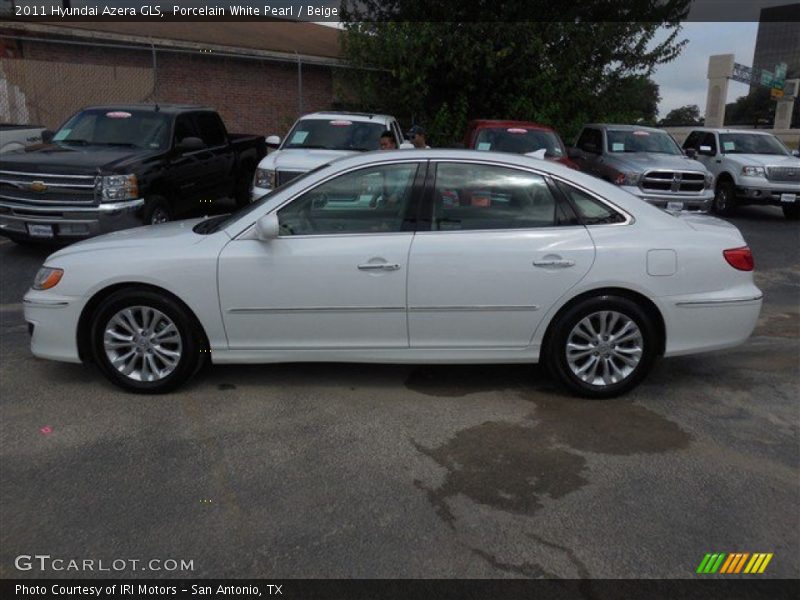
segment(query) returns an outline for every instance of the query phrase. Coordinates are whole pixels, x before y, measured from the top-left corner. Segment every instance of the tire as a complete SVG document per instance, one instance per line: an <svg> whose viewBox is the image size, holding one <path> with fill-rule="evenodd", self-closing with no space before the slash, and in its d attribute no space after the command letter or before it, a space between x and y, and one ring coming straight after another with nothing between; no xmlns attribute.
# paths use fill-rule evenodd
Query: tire
<svg viewBox="0 0 800 600"><path fill-rule="evenodd" d="M611 398L626 393L640 383L652 366L658 352L659 335L653 320L642 307L633 301L623 297L605 295L583 300L558 317L553 324L545 351L545 361L551 374L573 393L591 399ZM618 346L614 344L614 337L621 335L627 339ZM602 322L609 326L609 335L604 341ZM570 355L568 344L576 344L585 348L574 349ZM595 335L587 335L594 330Z"/></svg>
<svg viewBox="0 0 800 600"><path fill-rule="evenodd" d="M172 391L184 383L202 367L207 356L200 326L189 312L173 299L150 290L124 289L114 293L102 302L94 313L91 324L91 341L94 361L111 382L128 391L145 394L158 394ZM145 333L145 341L140 338L143 329ZM111 361L119 358L117 365Z"/></svg>
<svg viewBox="0 0 800 600"><path fill-rule="evenodd" d="M167 222L173 220L173 214L171 209L165 198L158 196L152 196L146 200L143 220L145 225L152 225Z"/></svg>
<svg viewBox="0 0 800 600"><path fill-rule="evenodd" d="M234 193L234 199L237 207L241 207L246 206L251 203L250 190L254 174L254 169L247 165L243 170L236 182Z"/></svg>
<svg viewBox="0 0 800 600"><path fill-rule="evenodd" d="M722 181L717 186L715 195L712 201L712 211L719 216L730 216L734 212L736 207L735 190L733 184L728 181Z"/></svg>
<svg viewBox="0 0 800 600"><path fill-rule="evenodd" d="M794 221L800 220L800 204L796 203L791 204L784 204L782 207L783 213L786 219Z"/></svg>

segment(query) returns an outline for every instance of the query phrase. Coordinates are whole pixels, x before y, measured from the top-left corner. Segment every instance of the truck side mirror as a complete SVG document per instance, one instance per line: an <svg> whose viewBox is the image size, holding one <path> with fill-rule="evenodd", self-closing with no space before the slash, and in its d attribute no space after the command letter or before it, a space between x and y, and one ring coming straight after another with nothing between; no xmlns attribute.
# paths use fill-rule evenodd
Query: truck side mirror
<svg viewBox="0 0 800 600"><path fill-rule="evenodd" d="M792 153L793 156L796 157L800 158L800 150L793 150Z"/></svg>
<svg viewBox="0 0 800 600"><path fill-rule="evenodd" d="M182 153L191 152L201 150L206 147L205 143L200 138L191 136L181 139L176 146L176 149Z"/></svg>
<svg viewBox="0 0 800 600"><path fill-rule="evenodd" d="M567 147L567 152L568 158L575 160L584 159L586 154L580 149L575 147Z"/></svg>
<svg viewBox="0 0 800 600"><path fill-rule="evenodd" d="M279 146L281 142L281 138L276 135L271 135L266 138L265 142L268 147L274 149Z"/></svg>
<svg viewBox="0 0 800 600"><path fill-rule="evenodd" d="M684 148L684 153L688 158L695 159L697 155L697 149L695 148L686 148L685 150Z"/></svg>
<svg viewBox="0 0 800 600"><path fill-rule="evenodd" d="M280 227L279 220L277 214L274 212L261 217L255 224L255 233L257 238L261 241L267 242L279 237Z"/></svg>
<svg viewBox="0 0 800 600"><path fill-rule="evenodd" d="M596 144L588 142L583 144L583 146L579 149L586 153L598 154L600 153L599 149ZM586 158L584 154L584 158Z"/></svg>
<svg viewBox="0 0 800 600"><path fill-rule="evenodd" d="M42 131L41 135L42 141L43 144L47 144L51 143L55 134L56 133L51 130L47 129Z"/></svg>

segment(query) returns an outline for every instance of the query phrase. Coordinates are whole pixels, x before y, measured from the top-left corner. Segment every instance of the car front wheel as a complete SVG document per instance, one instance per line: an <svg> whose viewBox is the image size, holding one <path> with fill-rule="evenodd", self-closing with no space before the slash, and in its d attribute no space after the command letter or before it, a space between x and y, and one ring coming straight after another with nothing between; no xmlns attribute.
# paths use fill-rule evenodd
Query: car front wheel
<svg viewBox="0 0 800 600"><path fill-rule="evenodd" d="M94 315L91 334L93 354L96 363L111 382L129 391L140 393L163 393L175 389L191 377L204 362L203 341L198 334L199 328L193 319L183 307L172 299L149 290L122 290L113 294L101 303Z"/></svg>
<svg viewBox="0 0 800 600"><path fill-rule="evenodd" d="M730 216L734 211L736 206L735 201L735 188L730 182L724 181L718 184L712 204L713 212L720 216Z"/></svg>
<svg viewBox="0 0 800 600"><path fill-rule="evenodd" d="M608 398L624 394L640 383L650 369L657 354L657 330L650 316L638 304L627 298L612 296L600 296L582 301L565 312L554 324L553 333L547 346L545 358L550 371L561 383L576 394L590 398Z"/></svg>

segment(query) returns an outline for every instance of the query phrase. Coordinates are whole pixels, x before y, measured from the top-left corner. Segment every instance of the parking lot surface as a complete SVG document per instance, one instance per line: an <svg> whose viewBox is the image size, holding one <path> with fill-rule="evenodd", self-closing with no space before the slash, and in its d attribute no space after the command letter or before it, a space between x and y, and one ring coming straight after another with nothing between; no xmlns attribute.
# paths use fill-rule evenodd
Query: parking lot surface
<svg viewBox="0 0 800 600"><path fill-rule="evenodd" d="M800 229L774 208L744 208L732 219L754 250L757 283L766 294L763 312L753 337L741 348L661 361L641 386L624 398L595 402L569 397L537 366L403 366L316 364L212 367L175 394L152 397L129 395L113 387L92 367L38 360L30 354L21 300L48 251L22 248L0 239L0 577L103 577L109 572L17 570L16 556L44 554L66 559L138 559L141 564L110 575L158 577L514 577L691 578L707 552L775 553L763 577L800 577L800 403ZM192 561L192 569L142 571L153 560Z"/></svg>

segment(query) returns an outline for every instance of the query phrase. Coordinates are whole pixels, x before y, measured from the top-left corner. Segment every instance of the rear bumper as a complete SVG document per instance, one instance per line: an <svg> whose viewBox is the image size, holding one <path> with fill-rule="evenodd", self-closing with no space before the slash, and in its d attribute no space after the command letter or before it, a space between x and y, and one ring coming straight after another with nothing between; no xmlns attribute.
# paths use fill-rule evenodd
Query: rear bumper
<svg viewBox="0 0 800 600"><path fill-rule="evenodd" d="M711 295L663 298L665 311L665 322L667 330L667 343L665 356L676 356L716 350L740 345L748 339L754 330L761 310L763 295L757 287L750 285L722 295Z"/></svg>
<svg viewBox="0 0 800 600"><path fill-rule="evenodd" d="M144 198L120 202L108 203L90 207L76 207L65 205L41 206L32 206L14 203L4 200L0 202L0 235L18 239L46 241L70 241L87 238L122 229L143 225ZM51 227L52 237L31 235L28 225L42 225Z"/></svg>
<svg viewBox="0 0 800 600"><path fill-rule="evenodd" d="M660 208L666 208L669 202L681 202L686 210L700 211L706 212L710 210L714 194L713 190L709 189L698 194L660 193L656 191L652 192L643 191L641 188L634 186L619 186L623 189L643 200Z"/></svg>

